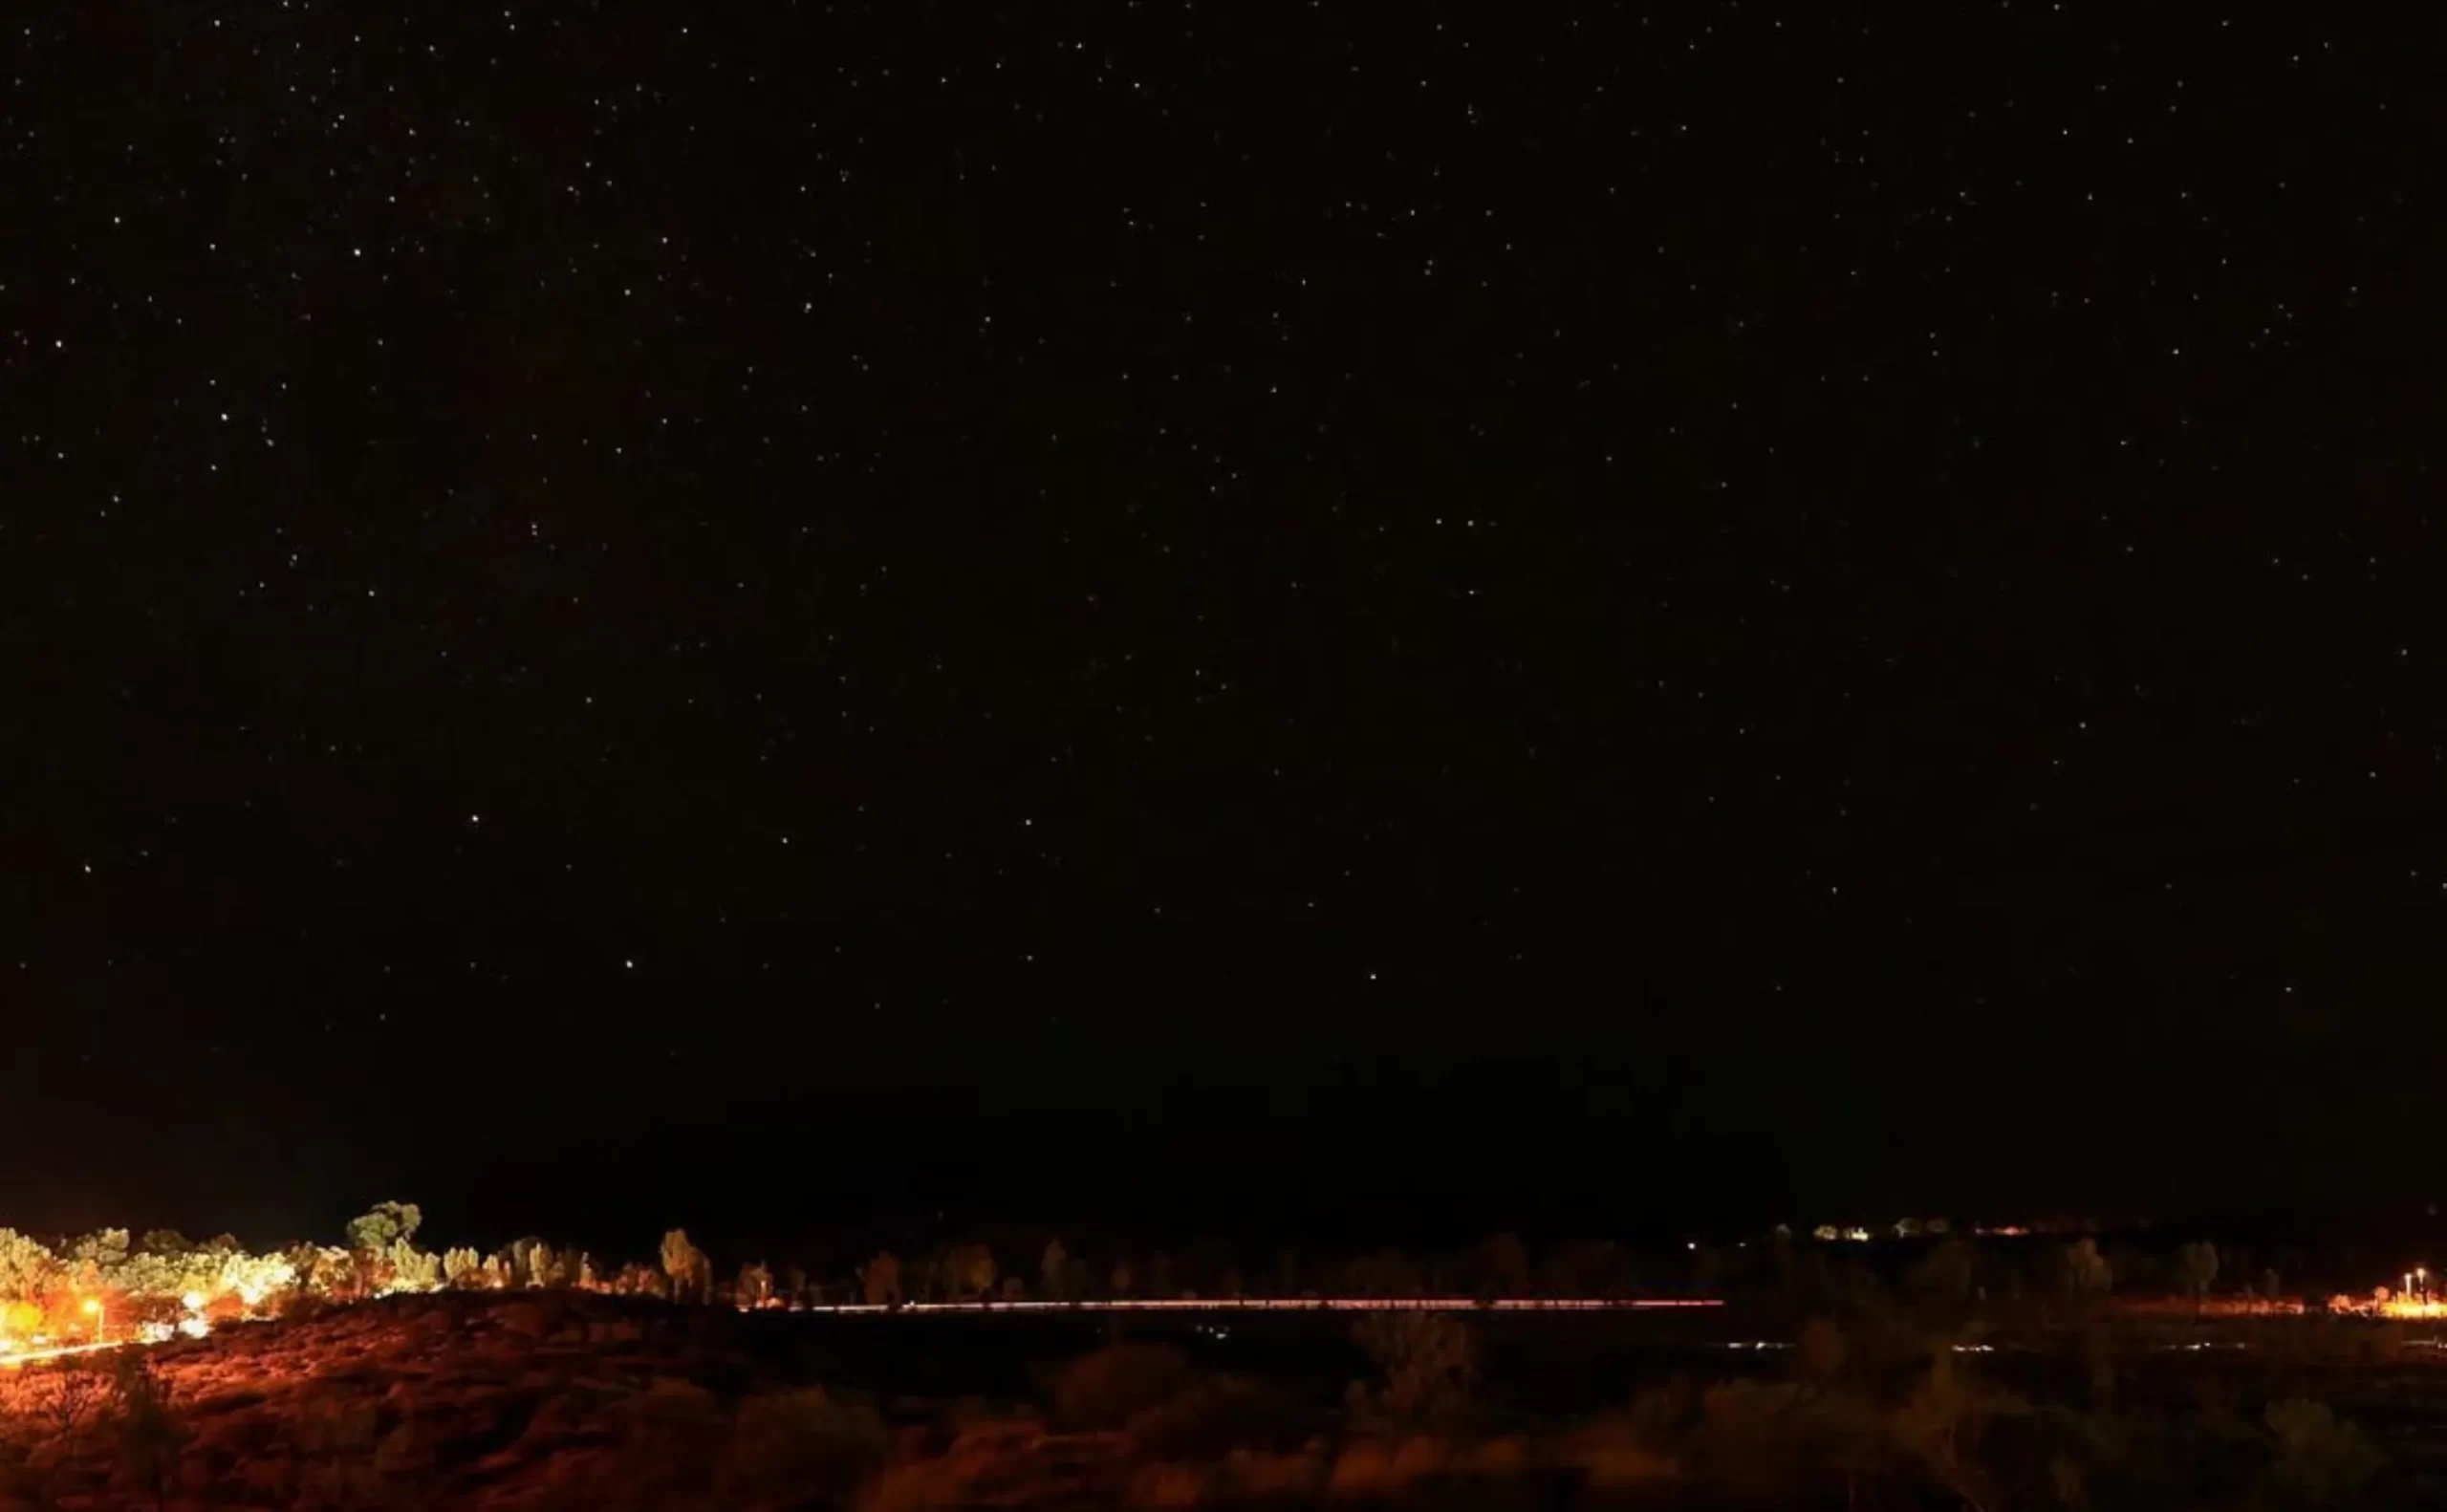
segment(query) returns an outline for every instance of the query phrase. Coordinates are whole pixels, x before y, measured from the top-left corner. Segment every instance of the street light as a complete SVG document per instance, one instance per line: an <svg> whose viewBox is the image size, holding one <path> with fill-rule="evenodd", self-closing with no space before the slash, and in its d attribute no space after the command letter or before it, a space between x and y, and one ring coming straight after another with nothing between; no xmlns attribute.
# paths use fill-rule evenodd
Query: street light
<svg viewBox="0 0 2447 1512"><path fill-rule="evenodd" d="M96 1343L101 1342L104 1329L104 1307L102 1301L97 1298L87 1298L82 1304L82 1310L94 1320L94 1338Z"/></svg>

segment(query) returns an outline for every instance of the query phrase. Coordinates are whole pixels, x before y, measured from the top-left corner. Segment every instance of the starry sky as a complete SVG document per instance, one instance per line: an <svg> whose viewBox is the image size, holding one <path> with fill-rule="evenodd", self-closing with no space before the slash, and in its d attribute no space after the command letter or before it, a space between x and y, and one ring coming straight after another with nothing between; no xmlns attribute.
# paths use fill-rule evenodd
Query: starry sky
<svg viewBox="0 0 2447 1512"><path fill-rule="evenodd" d="M11 1171L0 1198L46 1213L111 1199L190 1221L346 1209L394 1182L487 1217L627 1199L656 1211L941 1203L1076 1211L1268 1199L1586 1220L1756 1200L2198 1202L2422 1197L2447 899L2447 652L2436 525L2436 36L2350 31L2332 14L2014 0L1887 14L1864 6L784 5L699 9L194 4L36 10L9 27L0 139L0 1068L11 1100L82 1132L62 1170Z"/></svg>

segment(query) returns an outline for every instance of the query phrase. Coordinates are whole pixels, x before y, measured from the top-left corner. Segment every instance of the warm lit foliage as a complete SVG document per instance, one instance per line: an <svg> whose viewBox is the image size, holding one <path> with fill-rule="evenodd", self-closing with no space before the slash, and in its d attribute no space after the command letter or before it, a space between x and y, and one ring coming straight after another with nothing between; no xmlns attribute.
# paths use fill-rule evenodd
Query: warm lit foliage
<svg viewBox="0 0 2447 1512"><path fill-rule="evenodd" d="M660 1250L662 1267L671 1286L671 1295L677 1300L704 1303L711 1300L712 1275L710 1259L691 1243L684 1230L675 1229L665 1234Z"/></svg>

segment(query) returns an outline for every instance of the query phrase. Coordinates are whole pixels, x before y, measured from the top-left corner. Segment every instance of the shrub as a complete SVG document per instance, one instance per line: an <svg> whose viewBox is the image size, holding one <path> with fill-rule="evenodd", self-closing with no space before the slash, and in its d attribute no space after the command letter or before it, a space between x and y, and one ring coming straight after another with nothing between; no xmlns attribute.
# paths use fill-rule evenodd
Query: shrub
<svg viewBox="0 0 2447 1512"><path fill-rule="evenodd" d="M2364 1485L2379 1468L2381 1456L2357 1425L2338 1417L2327 1404L2301 1398L2291 1398L2271 1403L2263 1415L2274 1441L2275 1459L2271 1472L2281 1487L2302 1501L2313 1505L2352 1504Z"/></svg>
<svg viewBox="0 0 2447 1512"><path fill-rule="evenodd" d="M871 1406L832 1395L819 1388L755 1394L740 1403L731 1436L719 1459L715 1489L725 1504L799 1503L838 1499L855 1487L883 1462L891 1442L883 1422Z"/></svg>
<svg viewBox="0 0 2447 1512"><path fill-rule="evenodd" d="M1193 1379L1165 1399L1149 1404L1129 1417L1126 1427L1131 1438L1150 1454L1172 1458L1222 1458L1234 1453L1281 1447L1299 1438L1303 1424L1292 1404L1267 1384L1245 1377L1231 1375Z"/></svg>
<svg viewBox="0 0 2447 1512"><path fill-rule="evenodd" d="M1189 1362L1180 1350L1163 1345L1113 1345L1068 1363L1054 1378L1051 1394L1057 1418L1070 1427L1094 1430L1121 1428L1140 1413L1168 1402L1187 1389L1192 1379Z"/></svg>
<svg viewBox="0 0 2447 1512"><path fill-rule="evenodd" d="M130 1351L114 1359L107 1415L118 1453L119 1468L125 1479L158 1506L164 1505L178 1481L184 1449L192 1435L173 1410L169 1391L144 1354Z"/></svg>
<svg viewBox="0 0 2447 1512"><path fill-rule="evenodd" d="M1371 1314L1354 1327L1354 1338L1384 1373L1384 1387L1365 1403L1383 1417L1401 1425L1431 1425L1449 1421L1466 1410L1476 1384L1478 1354L1476 1334L1465 1322L1442 1312L1404 1311Z"/></svg>

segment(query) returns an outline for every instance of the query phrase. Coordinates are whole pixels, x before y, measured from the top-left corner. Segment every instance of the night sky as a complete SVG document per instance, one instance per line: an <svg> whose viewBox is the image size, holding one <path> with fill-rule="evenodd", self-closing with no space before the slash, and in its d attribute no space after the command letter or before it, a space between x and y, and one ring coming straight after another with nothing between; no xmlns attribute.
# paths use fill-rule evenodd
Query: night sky
<svg viewBox="0 0 2447 1512"><path fill-rule="evenodd" d="M2433 1196L2447 961L2447 627L2434 464L2442 414L2436 29L2353 34L2329 13L2021 1L1943 7L1279 5L337 6L34 7L0 46L0 1078L19 1118L0 1195L28 1224L110 1215L291 1228L395 1194L470 1224L822 1223L877 1212L1401 1215L1607 1228L1699 1210L2415 1200Z"/></svg>

